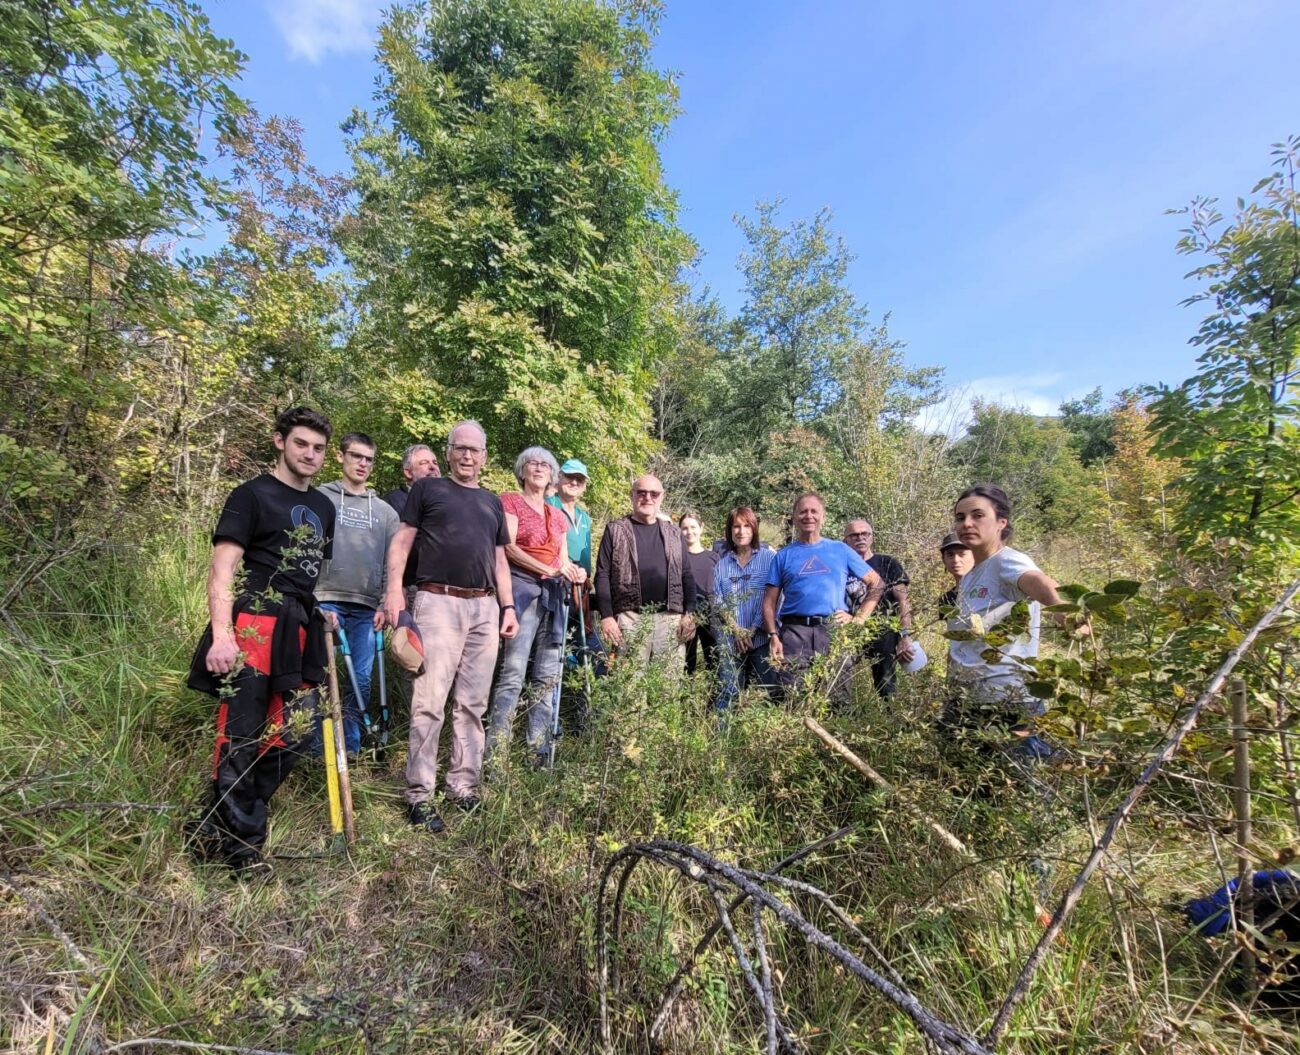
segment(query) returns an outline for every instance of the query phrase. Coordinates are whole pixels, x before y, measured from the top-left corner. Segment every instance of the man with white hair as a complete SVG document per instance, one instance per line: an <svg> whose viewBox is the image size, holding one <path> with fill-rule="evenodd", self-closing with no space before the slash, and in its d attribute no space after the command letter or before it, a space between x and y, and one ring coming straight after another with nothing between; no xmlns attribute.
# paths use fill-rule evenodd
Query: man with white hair
<svg viewBox="0 0 1300 1055"><path fill-rule="evenodd" d="M430 801L437 784L437 754L447 698L454 691L452 752L444 783L449 800L465 809L477 805L484 748L484 719L501 638L513 638L518 630L505 548L511 541L500 499L478 484L487 456L486 433L476 421L462 421L453 428L447 443L448 478L427 476L414 482L388 554L388 588L386 610L391 625L405 607L400 576L413 546L416 554L416 593L412 615L422 635L426 656L424 673L416 679L412 696L406 796L409 822L437 834L446 826Z"/></svg>

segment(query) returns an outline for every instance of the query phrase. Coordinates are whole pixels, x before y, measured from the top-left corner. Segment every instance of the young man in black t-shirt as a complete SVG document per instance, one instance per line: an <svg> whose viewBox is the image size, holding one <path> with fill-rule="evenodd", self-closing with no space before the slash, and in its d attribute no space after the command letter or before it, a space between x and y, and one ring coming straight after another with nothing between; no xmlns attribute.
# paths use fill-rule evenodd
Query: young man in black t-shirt
<svg viewBox="0 0 1300 1055"><path fill-rule="evenodd" d="M336 511L330 500L309 485L322 465L331 429L328 419L310 408L296 407L282 413L275 423L274 442L279 455L273 471L238 486L227 499L215 529L207 592L210 622L194 654L188 684L219 699L210 797L200 816L185 826L191 848L202 860L221 859L239 874L258 867L266 837L268 802L297 759L299 745L311 735L327 658L324 624L315 614L314 589L323 561L331 557Z"/></svg>

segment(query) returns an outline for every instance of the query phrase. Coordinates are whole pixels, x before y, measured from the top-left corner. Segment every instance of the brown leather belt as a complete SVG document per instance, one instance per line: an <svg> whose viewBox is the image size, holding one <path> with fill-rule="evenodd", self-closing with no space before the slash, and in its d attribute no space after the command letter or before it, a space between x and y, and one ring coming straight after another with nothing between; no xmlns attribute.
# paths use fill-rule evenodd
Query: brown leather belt
<svg viewBox="0 0 1300 1055"><path fill-rule="evenodd" d="M493 596L494 591L485 589L478 589L464 588L438 583L420 583L417 588L421 591L464 599L474 599Z"/></svg>

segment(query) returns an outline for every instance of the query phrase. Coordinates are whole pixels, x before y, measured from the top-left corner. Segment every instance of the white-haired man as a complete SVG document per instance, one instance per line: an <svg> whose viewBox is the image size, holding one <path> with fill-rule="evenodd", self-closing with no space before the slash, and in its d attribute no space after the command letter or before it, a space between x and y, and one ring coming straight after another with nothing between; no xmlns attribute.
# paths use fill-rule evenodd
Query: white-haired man
<svg viewBox="0 0 1300 1055"><path fill-rule="evenodd" d="M505 548L510 542L504 511L496 495L478 485L487 456L486 433L476 421L462 421L452 429L447 446L449 477L426 476L414 483L389 551L387 609L392 624L405 606L400 576L413 546L416 554L416 593L412 615L421 633L426 657L424 673L417 678L413 689L405 796L409 821L436 833L446 827L430 801L437 784L437 754L447 698L453 692L451 760L445 779L447 796L466 809L477 804L484 749L484 719L501 637L512 638L518 631Z"/></svg>

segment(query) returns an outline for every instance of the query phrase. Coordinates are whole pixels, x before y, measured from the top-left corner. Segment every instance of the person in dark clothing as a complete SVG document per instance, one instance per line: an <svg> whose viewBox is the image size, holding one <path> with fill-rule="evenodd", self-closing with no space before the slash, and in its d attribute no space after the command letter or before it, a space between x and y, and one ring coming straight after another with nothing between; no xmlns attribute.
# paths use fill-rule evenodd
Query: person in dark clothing
<svg viewBox="0 0 1300 1055"><path fill-rule="evenodd" d="M901 659L905 664L914 656L914 647L911 641L912 615L908 591L910 580L902 564L894 557L873 552L874 530L866 519L855 519L847 522L843 541L860 555L879 576L884 585L884 592L874 614L887 620L887 625L870 643L863 653L863 660L871 664L873 683L878 695L890 698L897 690L897 662ZM866 600L867 588L861 579L850 578L846 592L847 610L856 615Z"/></svg>
<svg viewBox="0 0 1300 1055"><path fill-rule="evenodd" d="M973 567L974 558L969 549L958 537L955 533L948 533L941 542L939 549L945 568L954 581L954 586L937 599L940 610L954 608L958 605L958 592L962 578Z"/></svg>
<svg viewBox="0 0 1300 1055"><path fill-rule="evenodd" d="M299 748L311 735L327 658L324 623L316 614L314 590L323 562L331 557L336 515L333 503L309 484L322 465L332 426L324 416L303 406L282 412L276 422L273 440L279 455L273 471L240 485L229 495L215 529L207 592L210 622L193 656L188 685L219 698L211 786L200 815L184 827L190 849L202 860L220 859L239 875L264 868L261 855L267 835L269 801L298 758ZM236 574L242 564L243 577L236 588Z"/></svg>
<svg viewBox="0 0 1300 1055"><path fill-rule="evenodd" d="M611 522L604 532L597 555L596 590L602 635L610 648L623 648L625 635L636 630L644 617L652 624L640 637L638 655L643 662L666 656L672 669L681 670L684 663L684 645L695 634L696 583L692 574L686 542L678 528L658 513L665 491L659 479L649 475L639 478L632 486L633 513Z"/></svg>
<svg viewBox="0 0 1300 1055"><path fill-rule="evenodd" d="M417 480L427 476L439 477L441 474L435 454L430 447L424 444L413 444L404 450L401 467L405 483L384 496L384 500L401 516L406 504L412 486Z"/></svg>
<svg viewBox="0 0 1300 1055"><path fill-rule="evenodd" d="M679 526L687 545L689 562L696 585L696 604L694 610L698 621L695 635L686 643L685 664L687 674L693 674L701 662L706 670L714 670L716 665L715 652L717 643L711 620L711 605L714 571L721 555L716 551L704 549L701 541L702 524L697 514L688 512L679 517Z"/></svg>

